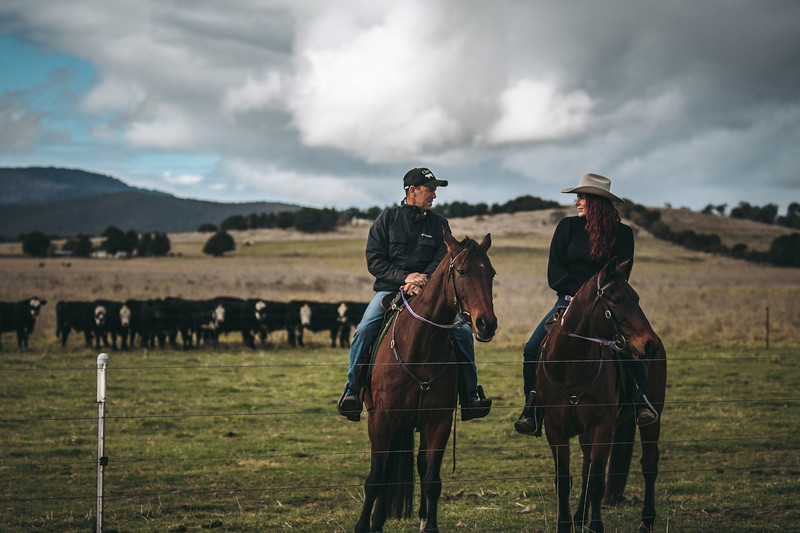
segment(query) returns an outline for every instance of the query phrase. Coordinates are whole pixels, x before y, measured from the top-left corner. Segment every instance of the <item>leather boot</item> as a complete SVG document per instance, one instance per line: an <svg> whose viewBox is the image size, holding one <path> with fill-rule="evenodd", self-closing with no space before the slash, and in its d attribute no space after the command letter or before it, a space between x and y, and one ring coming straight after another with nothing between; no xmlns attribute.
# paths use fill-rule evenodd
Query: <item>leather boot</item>
<svg viewBox="0 0 800 533"><path fill-rule="evenodd" d="M532 390L529 394L521 416L514 424L515 430L519 433L530 436L541 437L542 433L543 421L544 414L542 409L537 405L536 398L536 391Z"/></svg>
<svg viewBox="0 0 800 533"><path fill-rule="evenodd" d="M461 401L461 421L467 421L473 419L482 418L488 415L490 411L492 403L491 399L486 398L482 386L478 385L469 398ZM477 399L473 397L477 395Z"/></svg>
<svg viewBox="0 0 800 533"><path fill-rule="evenodd" d="M345 385L344 391L337 403L337 409L339 414L351 421L360 421L360 416L362 409L362 401L360 395L349 391L348 385Z"/></svg>

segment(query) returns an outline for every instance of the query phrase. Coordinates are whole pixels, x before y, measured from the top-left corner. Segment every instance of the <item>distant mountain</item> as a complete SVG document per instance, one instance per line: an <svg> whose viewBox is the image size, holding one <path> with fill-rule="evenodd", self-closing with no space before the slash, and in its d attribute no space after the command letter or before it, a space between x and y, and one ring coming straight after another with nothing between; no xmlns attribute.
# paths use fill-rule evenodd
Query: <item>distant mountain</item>
<svg viewBox="0 0 800 533"><path fill-rule="evenodd" d="M0 238L11 240L26 232L39 231L49 235L67 237L79 234L98 235L111 224L123 230L178 232L194 231L203 223L212 223L218 225L229 216L297 210L298 206L273 202L223 203L183 199L162 192L133 188L114 178L79 170L38 168L0 168Z"/></svg>
<svg viewBox="0 0 800 533"><path fill-rule="evenodd" d="M154 194L165 194L154 191L148 191L129 186L116 178L80 170L49 167L30 167L26 168L0 168L0 204L36 204L127 191L139 191Z"/></svg>

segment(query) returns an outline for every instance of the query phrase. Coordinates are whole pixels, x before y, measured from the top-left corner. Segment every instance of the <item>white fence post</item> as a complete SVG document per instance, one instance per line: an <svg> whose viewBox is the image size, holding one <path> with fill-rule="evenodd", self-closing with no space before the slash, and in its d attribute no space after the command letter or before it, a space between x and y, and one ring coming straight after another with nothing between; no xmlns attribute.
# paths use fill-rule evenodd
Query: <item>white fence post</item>
<svg viewBox="0 0 800 533"><path fill-rule="evenodd" d="M105 353L101 353L97 359L97 391L98 413L98 429L97 452L98 461L97 472L97 512L96 533L103 533L103 493L104 469L108 462L108 460L104 453L105 421L106 379L106 370L109 360L109 356Z"/></svg>

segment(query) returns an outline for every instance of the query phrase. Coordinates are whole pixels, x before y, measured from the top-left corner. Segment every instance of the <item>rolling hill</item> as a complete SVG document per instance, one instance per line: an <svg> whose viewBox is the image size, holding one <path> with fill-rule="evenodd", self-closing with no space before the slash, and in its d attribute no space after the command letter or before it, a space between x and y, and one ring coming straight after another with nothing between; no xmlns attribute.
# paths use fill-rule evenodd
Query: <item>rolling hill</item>
<svg viewBox="0 0 800 533"><path fill-rule="evenodd" d="M297 210L298 206L274 202L224 203L184 199L161 192L130 187L118 179L79 170L35 167L0 169L0 239L15 240L22 232L39 231L52 236L99 235L108 225L114 225L123 230L178 232L194 231L199 225L209 222L218 225L229 216Z"/></svg>

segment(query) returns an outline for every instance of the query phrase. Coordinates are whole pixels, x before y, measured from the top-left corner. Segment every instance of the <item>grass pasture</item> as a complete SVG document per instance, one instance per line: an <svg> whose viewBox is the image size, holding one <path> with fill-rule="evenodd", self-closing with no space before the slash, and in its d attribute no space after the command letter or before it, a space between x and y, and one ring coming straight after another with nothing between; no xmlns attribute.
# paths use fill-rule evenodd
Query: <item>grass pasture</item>
<svg viewBox="0 0 800 533"><path fill-rule="evenodd" d="M369 462L366 423L347 423L334 410L346 371L347 350L327 348L327 334L307 334L307 347L291 351L280 333L256 351L245 349L233 334L216 350L111 351L108 373L105 528L121 532L244 531L351 531L358 517ZM658 482L656 531L794 531L800 515L800 441L797 391L800 387L800 270L766 267L685 251L642 234L637 237L636 263L631 281L649 318L667 346L669 373ZM54 310L57 300L178 296L193 298L258 295L270 299L368 300L372 291L362 255L366 228L350 228L333 235L311 236L264 232L235 236L253 242L226 258L208 258L199 253L204 238L190 234L171 236L176 257L128 260L33 259L16 256L7 244L0 259L1 300L16 300L35 294L48 300L27 351L16 351L14 335L5 333L0 354L2 426L0 441L0 529L4 531L90 532L95 522L96 446L96 351L73 337L65 350L56 344ZM493 343L477 345L480 379L496 406L486 419L456 425L456 469L453 474L452 438L445 457L440 525L443 531L484 532L555 531L555 506L552 460L545 440L518 436L511 427L521 408L521 348L533 326L554 300L544 281L547 249L554 222L549 211L453 221L454 234L478 238L491 231L494 242L489 254L498 273L495 304L501 327ZM642 486L635 455L627 492L629 503L603 512L607 531L633 531L639 522ZM418 531L418 520L388 521L385 531ZM579 452L574 442L572 457L577 492ZM769 349L766 343L766 307L770 309Z"/></svg>

